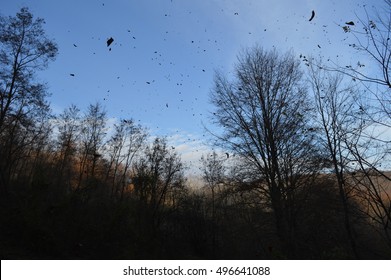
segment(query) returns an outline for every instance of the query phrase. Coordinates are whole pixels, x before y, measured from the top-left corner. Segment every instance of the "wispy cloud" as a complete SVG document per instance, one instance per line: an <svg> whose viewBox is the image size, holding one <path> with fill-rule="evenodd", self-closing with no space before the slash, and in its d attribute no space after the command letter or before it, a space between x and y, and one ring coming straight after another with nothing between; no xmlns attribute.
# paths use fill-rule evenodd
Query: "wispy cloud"
<svg viewBox="0 0 391 280"><path fill-rule="evenodd" d="M200 162L201 156L209 154L212 152L212 147L206 144L204 139L203 139L198 135L186 132L182 132L171 135L167 138L168 144L175 149L179 156L180 155L183 162L188 168L186 173L191 174L199 174Z"/></svg>

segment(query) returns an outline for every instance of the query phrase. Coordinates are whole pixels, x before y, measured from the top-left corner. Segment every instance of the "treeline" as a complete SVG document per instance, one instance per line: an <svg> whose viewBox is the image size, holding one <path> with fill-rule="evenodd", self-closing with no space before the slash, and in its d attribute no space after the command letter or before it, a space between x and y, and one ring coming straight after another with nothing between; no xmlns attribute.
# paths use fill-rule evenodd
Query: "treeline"
<svg viewBox="0 0 391 280"><path fill-rule="evenodd" d="M134 124L132 120L123 120L114 126L114 133L108 140L106 136L107 120L101 105L90 105L83 117L76 106L72 105L56 118L51 126L47 126L44 132L46 138L40 142L32 141L14 148L13 156L16 160L1 163L9 170L8 176L3 176L2 195L2 240L6 241L2 251L4 258L20 257L33 258L110 258L145 258L164 257L160 243L161 228L166 222L166 216L176 212L186 192L183 166L178 156L167 144L166 140L157 138L151 143L147 143L147 135L144 129ZM2 146L2 152L10 148Z"/></svg>
<svg viewBox="0 0 391 280"><path fill-rule="evenodd" d="M72 104L57 116L51 115L45 85L36 82L34 73L45 68L58 52L56 44L44 34L42 19L35 19L26 7L14 16L0 19L0 258L8 259L382 259L391 257L391 177L383 168L389 163L389 140L376 133L379 127L388 128L390 123L388 71L383 79L371 78L360 71L362 66L331 69L320 60L304 57L306 70L293 53L280 54L275 50L267 51L257 45L240 53L233 77L228 78L222 73L216 73L210 100L215 107L210 121L222 129L220 134L211 133L220 152L213 152L200 158L203 188L190 188L180 157L164 138L151 139L146 130L131 119L116 122L108 135L108 117L100 104L92 104L84 111ZM360 36L388 39L382 36L384 29L371 19ZM389 45L384 42L381 54L391 55ZM387 60L375 58L374 63L383 62L382 69L389 69ZM371 53L371 49L353 45L358 51ZM376 90L370 87L371 83L377 85Z"/></svg>

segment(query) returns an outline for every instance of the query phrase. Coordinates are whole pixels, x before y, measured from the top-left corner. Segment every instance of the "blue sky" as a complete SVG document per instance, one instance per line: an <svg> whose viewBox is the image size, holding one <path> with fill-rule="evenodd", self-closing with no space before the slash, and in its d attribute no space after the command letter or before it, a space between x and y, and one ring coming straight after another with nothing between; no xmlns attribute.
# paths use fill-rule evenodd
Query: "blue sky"
<svg viewBox="0 0 391 280"><path fill-rule="evenodd" d="M167 135L188 160L198 158L200 153L206 150L203 124L210 126L208 117L212 108L208 101L214 73L217 69L229 74L241 49L258 44L267 49L274 47L283 52L293 50L296 55L321 55L332 60L352 62L357 59L347 46L347 36L338 25L356 18L355 14L363 13L362 5L382 4L381 0L374 1L344 0L335 1L311 0L198 0L114 0L108 1L80 0L55 1L51 0L4 0L0 9L1 15L14 15L22 6L27 6L35 16L45 18L47 34L59 44L59 54L55 62L51 63L48 69L38 76L47 83L52 94L50 101L53 109L57 114L72 103L83 109L90 103L101 102L112 120L123 118L132 118L149 128L153 135ZM114 39L110 52L105 42L110 37ZM309 23L312 9L316 13L315 18Z"/></svg>

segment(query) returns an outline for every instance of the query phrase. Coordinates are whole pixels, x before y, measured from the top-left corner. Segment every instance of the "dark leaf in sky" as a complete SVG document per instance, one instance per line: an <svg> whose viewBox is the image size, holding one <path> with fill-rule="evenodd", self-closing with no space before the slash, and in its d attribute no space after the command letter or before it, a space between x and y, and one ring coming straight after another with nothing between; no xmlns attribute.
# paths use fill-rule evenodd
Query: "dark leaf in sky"
<svg viewBox="0 0 391 280"><path fill-rule="evenodd" d="M111 36L107 41L107 47L109 47L113 42L114 40Z"/></svg>
<svg viewBox="0 0 391 280"><path fill-rule="evenodd" d="M315 16L315 12L316 11L312 10L312 13L310 18L309 21L312 21Z"/></svg>
<svg viewBox="0 0 391 280"><path fill-rule="evenodd" d="M229 158L229 153L225 153L227 158Z"/></svg>
<svg viewBox="0 0 391 280"><path fill-rule="evenodd" d="M346 22L345 24L353 26L355 25L353 21L348 21L350 22Z"/></svg>
<svg viewBox="0 0 391 280"><path fill-rule="evenodd" d="M76 75L72 73L69 75L73 77Z"/></svg>
<svg viewBox="0 0 391 280"><path fill-rule="evenodd" d="M75 44L72 45L75 47L77 47L77 45Z"/></svg>

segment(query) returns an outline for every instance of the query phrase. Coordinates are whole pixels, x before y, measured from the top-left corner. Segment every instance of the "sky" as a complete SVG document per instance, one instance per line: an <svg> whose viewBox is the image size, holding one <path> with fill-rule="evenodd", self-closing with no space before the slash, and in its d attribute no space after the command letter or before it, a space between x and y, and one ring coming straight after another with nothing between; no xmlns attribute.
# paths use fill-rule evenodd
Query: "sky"
<svg viewBox="0 0 391 280"><path fill-rule="evenodd" d="M50 101L54 113L59 113L71 104L75 104L84 111L90 103L100 102L104 106L111 121L131 118L142 125L148 127L152 135L167 136L171 144L175 145L185 161L197 161L201 155L210 149L205 141L210 138L203 126L213 129L209 119L213 108L209 103L209 95L213 85L213 79L216 69L230 76L240 50L258 45L270 51L273 47L282 52L293 51L295 55L320 56L338 62L354 63L357 58L348 45L350 39L340 26L348 21L355 20L357 15L363 15L363 4L381 6L382 0L338 0L334 1L316 0L155 0L70 0L64 1L42 0L2 0L0 14L4 16L14 15L23 7L28 7L35 17L44 17L46 34L58 44L59 52L56 60L50 64L48 69L39 74L39 79L46 83L51 94ZM109 48L106 43L109 38L115 39ZM309 21L313 9L315 13L314 19Z"/></svg>

